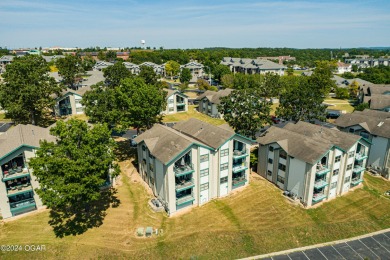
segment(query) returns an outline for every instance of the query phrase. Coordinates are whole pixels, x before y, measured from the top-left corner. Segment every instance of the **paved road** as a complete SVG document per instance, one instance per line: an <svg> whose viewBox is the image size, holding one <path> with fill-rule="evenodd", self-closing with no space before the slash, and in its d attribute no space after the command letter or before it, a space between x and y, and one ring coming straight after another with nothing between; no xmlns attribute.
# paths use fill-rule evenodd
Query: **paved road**
<svg viewBox="0 0 390 260"><path fill-rule="evenodd" d="M363 260L368 259L372 260L376 259L385 260L390 260L390 230L386 232L367 236L352 240L325 246L303 250L299 250L285 254L269 254L273 256L264 257L260 256L251 257L248 259L261 259L284 260L331 260L335 259L346 260L358 259Z"/></svg>
<svg viewBox="0 0 390 260"><path fill-rule="evenodd" d="M6 123L0 122L0 132L5 132L10 128L12 124L10 123Z"/></svg>

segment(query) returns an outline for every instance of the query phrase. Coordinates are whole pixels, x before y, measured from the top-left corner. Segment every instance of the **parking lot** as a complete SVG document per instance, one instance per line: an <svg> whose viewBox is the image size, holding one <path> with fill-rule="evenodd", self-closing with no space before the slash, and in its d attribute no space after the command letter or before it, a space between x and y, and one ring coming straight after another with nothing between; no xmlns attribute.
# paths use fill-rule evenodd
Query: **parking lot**
<svg viewBox="0 0 390 260"><path fill-rule="evenodd" d="M11 124L9 123L1 123L0 121L0 132L6 132L11 126Z"/></svg>
<svg viewBox="0 0 390 260"><path fill-rule="evenodd" d="M314 260L329 259L343 259L347 260L352 259L368 259L372 260L377 259L390 259L390 230L388 232L367 237L331 245L299 251L292 252L292 253L277 255L271 257L261 258L262 259L285 260L285 259L292 260L305 260L309 259Z"/></svg>

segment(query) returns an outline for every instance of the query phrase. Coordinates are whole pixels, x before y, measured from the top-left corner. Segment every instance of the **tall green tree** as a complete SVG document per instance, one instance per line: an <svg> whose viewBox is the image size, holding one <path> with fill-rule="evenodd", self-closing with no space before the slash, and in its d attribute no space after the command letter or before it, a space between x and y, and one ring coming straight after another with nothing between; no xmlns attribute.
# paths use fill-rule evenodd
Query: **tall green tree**
<svg viewBox="0 0 390 260"><path fill-rule="evenodd" d="M166 63L165 68L167 75L169 75L171 77L178 75L178 74L180 70L180 64L178 62L171 60L167 62Z"/></svg>
<svg viewBox="0 0 390 260"><path fill-rule="evenodd" d="M346 88L336 87L335 91L336 97L336 98L341 99L345 99L349 98L350 95L348 89Z"/></svg>
<svg viewBox="0 0 390 260"><path fill-rule="evenodd" d="M215 79L219 82L221 82L221 80L224 75L231 74L231 72L228 66L221 64L219 64L214 67L213 72L214 79Z"/></svg>
<svg viewBox="0 0 390 260"><path fill-rule="evenodd" d="M157 82L158 76L154 70L153 67L147 66L141 66L140 69L140 71L138 75L139 77L143 78L146 84L156 84Z"/></svg>
<svg viewBox="0 0 390 260"><path fill-rule="evenodd" d="M276 111L276 115L286 120L291 120L297 122L301 120L303 121L317 119L321 120L325 120L325 113L326 107L322 104L324 100L323 89L319 86L312 85L309 81L309 77L287 77L291 82L285 87L285 91L280 95L280 104Z"/></svg>
<svg viewBox="0 0 390 260"><path fill-rule="evenodd" d="M113 65L103 69L103 74L106 80L107 85L111 87L113 87L118 86L123 79L132 77L132 74L126 67L122 62L118 62Z"/></svg>
<svg viewBox="0 0 390 260"><path fill-rule="evenodd" d="M119 130L127 129L129 127L135 127L138 131L141 129L150 128L153 124L161 121L162 117L160 113L166 106L166 92L154 85L146 84L142 78L136 77L134 78L127 78L123 80L119 86L110 87L105 85L95 86L83 96L82 104L85 105L85 113L94 122L106 123Z"/></svg>
<svg viewBox="0 0 390 260"><path fill-rule="evenodd" d="M235 90L229 95L221 99L221 104L217 106L219 110L226 122L240 134L255 139L255 135L258 130L266 124L269 123L271 107L271 102L266 101L264 98L261 98L262 93L259 89L251 88L246 89Z"/></svg>
<svg viewBox="0 0 390 260"><path fill-rule="evenodd" d="M192 75L190 69L186 68L183 68L180 75L180 81L183 83L189 84L187 83L192 79Z"/></svg>
<svg viewBox="0 0 390 260"><path fill-rule="evenodd" d="M316 67L313 72L313 73L309 78L309 82L316 91L321 91L321 92L323 96L327 96L330 92L330 91L335 89L336 85L334 80L332 80L333 74L337 66L335 61L317 61L316 63Z"/></svg>
<svg viewBox="0 0 390 260"><path fill-rule="evenodd" d="M107 51L105 54L105 60L111 62L113 62L117 57L117 55L115 51L109 50L111 51Z"/></svg>
<svg viewBox="0 0 390 260"><path fill-rule="evenodd" d="M84 72L83 64L81 59L79 56L75 55L67 55L63 58L60 58L56 60L55 64L58 69L58 73L62 76L64 85L68 87L73 88L75 87L75 80L78 74Z"/></svg>
<svg viewBox="0 0 390 260"><path fill-rule="evenodd" d="M7 71L2 75L4 82L0 84L0 105L6 112L6 116L11 119L16 123L29 123L35 125L45 125L45 118L50 112L54 106L55 102L52 94L59 94L62 89L49 74L50 69L47 63L41 56L35 55L29 55L25 57L15 58L11 64L7 65Z"/></svg>
<svg viewBox="0 0 390 260"><path fill-rule="evenodd" d="M111 138L111 133L106 125L97 124L90 128L85 121L72 119L66 122L58 121L54 127L50 129L50 133L56 137L57 143L42 141L36 157L31 160L30 165L34 170L34 174L41 185L36 191L44 203L51 211L52 218L49 223L53 226L57 236L70 235L75 235L101 222L103 216L99 205L104 196L100 188L113 177L119 174L119 167L114 163L115 157L113 152L116 145L115 141Z"/></svg>

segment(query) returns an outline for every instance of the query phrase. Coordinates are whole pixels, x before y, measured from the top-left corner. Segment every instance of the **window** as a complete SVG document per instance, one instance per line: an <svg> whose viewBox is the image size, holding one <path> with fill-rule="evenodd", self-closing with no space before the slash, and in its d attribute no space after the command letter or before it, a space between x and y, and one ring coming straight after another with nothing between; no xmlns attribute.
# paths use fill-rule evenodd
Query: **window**
<svg viewBox="0 0 390 260"><path fill-rule="evenodd" d="M225 177L220 178L220 182L221 184L229 182L228 181L228 177L227 176Z"/></svg>
<svg viewBox="0 0 390 260"><path fill-rule="evenodd" d="M339 169L335 169L334 171L333 169L333 176L335 176L339 174Z"/></svg>
<svg viewBox="0 0 390 260"><path fill-rule="evenodd" d="M146 151L146 146L144 144L142 147L143 152L144 151Z"/></svg>
<svg viewBox="0 0 390 260"><path fill-rule="evenodd" d="M220 167L220 171L227 170L228 168L228 163L223 163L225 164L221 164Z"/></svg>
<svg viewBox="0 0 390 260"><path fill-rule="evenodd" d="M76 107L76 112L83 112L84 111L83 107Z"/></svg>
<svg viewBox="0 0 390 260"><path fill-rule="evenodd" d="M345 176L344 183L348 183L350 180L350 176L346 177Z"/></svg>
<svg viewBox="0 0 390 260"><path fill-rule="evenodd" d="M273 163L273 159L269 158L268 161L269 164L272 164Z"/></svg>
<svg viewBox="0 0 390 260"><path fill-rule="evenodd" d="M274 147L270 146L269 147L269 151L273 152L274 151Z"/></svg>
<svg viewBox="0 0 390 260"><path fill-rule="evenodd" d="M337 156L335 158L335 163L340 162L341 158L341 155Z"/></svg>
<svg viewBox="0 0 390 260"><path fill-rule="evenodd" d="M155 159L155 157L151 154L149 154L150 159Z"/></svg>
<svg viewBox="0 0 390 260"><path fill-rule="evenodd" d="M356 152L352 151L348 153L348 158L350 158L354 157L355 153Z"/></svg>
<svg viewBox="0 0 390 260"><path fill-rule="evenodd" d="M201 164L203 162L207 162L209 159L209 155L207 154L203 155L202 156L201 154L200 159Z"/></svg>
<svg viewBox="0 0 390 260"><path fill-rule="evenodd" d="M175 111L174 110L174 108L173 107L169 107L169 112Z"/></svg>
<svg viewBox="0 0 390 260"><path fill-rule="evenodd" d="M200 177L203 177L208 175L209 173L209 169L202 169L204 170L200 170Z"/></svg>
<svg viewBox="0 0 390 260"><path fill-rule="evenodd" d="M150 177L150 182L153 187L154 184L154 179L151 175Z"/></svg>
<svg viewBox="0 0 390 260"><path fill-rule="evenodd" d="M209 188L209 183L203 183L205 184L201 184L200 187L200 191L208 190Z"/></svg>
<svg viewBox="0 0 390 260"><path fill-rule="evenodd" d="M279 163L278 168L279 170L286 171L286 165Z"/></svg>
<svg viewBox="0 0 390 260"><path fill-rule="evenodd" d="M284 151L280 151L279 157L285 159L287 159L287 153Z"/></svg>
<svg viewBox="0 0 390 260"><path fill-rule="evenodd" d="M334 183L331 183L330 189L335 189L337 186L337 182L332 182Z"/></svg>
<svg viewBox="0 0 390 260"><path fill-rule="evenodd" d="M346 170L348 171L352 169L352 164L348 164L350 165L347 165L347 169Z"/></svg>
<svg viewBox="0 0 390 260"><path fill-rule="evenodd" d="M272 171L270 170L268 170L267 173L268 176L271 176L272 175Z"/></svg>
<svg viewBox="0 0 390 260"><path fill-rule="evenodd" d="M223 149L222 151L221 149L220 155L221 157L226 156L229 154L229 149Z"/></svg>
<svg viewBox="0 0 390 260"><path fill-rule="evenodd" d="M154 167L150 162L149 164L149 168L151 172L154 172Z"/></svg>
<svg viewBox="0 0 390 260"><path fill-rule="evenodd" d="M277 177L277 181L283 184L285 183L285 178L280 176L279 174Z"/></svg>
<svg viewBox="0 0 390 260"><path fill-rule="evenodd" d="M168 103L174 103L174 100L172 99L168 99Z"/></svg>
<svg viewBox="0 0 390 260"><path fill-rule="evenodd" d="M350 133L354 133L356 131L352 128L350 128L349 131Z"/></svg>

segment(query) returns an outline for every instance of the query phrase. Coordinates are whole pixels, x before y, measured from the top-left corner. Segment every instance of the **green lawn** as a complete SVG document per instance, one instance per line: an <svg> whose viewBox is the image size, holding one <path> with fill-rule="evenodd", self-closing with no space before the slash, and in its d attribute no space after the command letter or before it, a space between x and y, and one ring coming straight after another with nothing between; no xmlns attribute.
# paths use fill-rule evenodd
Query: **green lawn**
<svg viewBox="0 0 390 260"><path fill-rule="evenodd" d="M1 121L5 122L3 121L10 122L11 120L7 118L5 118L5 114L4 113L0 113L0 121Z"/></svg>
<svg viewBox="0 0 390 260"><path fill-rule="evenodd" d="M380 195L385 190L390 188L390 182L365 174L364 188L353 191L346 195L326 203L317 208L308 210L292 205L281 195L281 191L272 184L255 174L252 174L250 186L223 199L214 200L201 207L197 207L186 213L179 216L168 218L165 213L155 213L148 208L147 201L152 197L143 184L129 160L120 161L122 171L116 195L121 203L118 208L109 208L102 225L79 235L56 239L48 223L50 217L47 210L0 224L0 244L37 245L46 245L46 252L0 252L0 259L18 259L22 258L41 259L65 258L104 259L108 258L149 259L231 259L277 251L356 236L390 227L390 200ZM137 228L148 226L164 230L163 235L149 238L137 238L135 232Z"/></svg>
<svg viewBox="0 0 390 260"><path fill-rule="evenodd" d="M343 110L347 112L347 113L351 113L354 111L354 107L350 104L353 102L347 99L340 99L332 98L328 98L324 100L324 103L332 105L327 107L330 109L335 110Z"/></svg>
<svg viewBox="0 0 390 260"><path fill-rule="evenodd" d="M189 105L189 108L187 112L178 113L164 116L163 121L164 122L176 122L189 119L190 118L195 118L206 122L212 124L216 125L220 125L226 123L223 119L219 119L213 118L209 116L199 112L196 109L197 106L193 105Z"/></svg>

